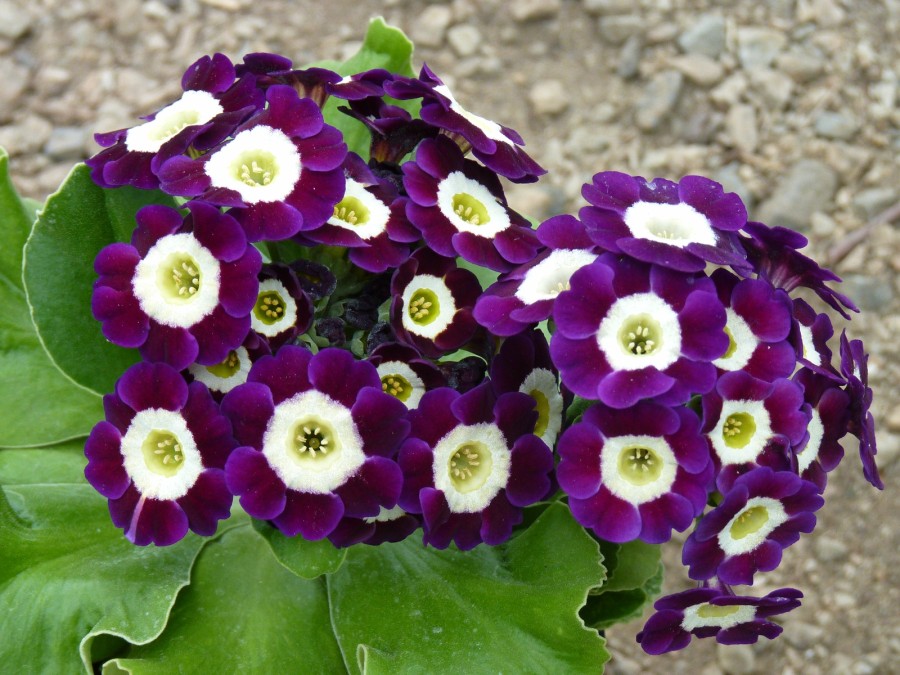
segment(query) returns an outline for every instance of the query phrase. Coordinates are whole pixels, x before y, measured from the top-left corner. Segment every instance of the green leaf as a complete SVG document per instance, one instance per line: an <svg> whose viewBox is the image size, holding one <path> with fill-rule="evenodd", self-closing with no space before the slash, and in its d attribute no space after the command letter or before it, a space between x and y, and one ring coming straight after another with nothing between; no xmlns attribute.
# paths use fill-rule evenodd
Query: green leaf
<svg viewBox="0 0 900 675"><path fill-rule="evenodd" d="M659 595L662 584L664 568L661 563L650 578L646 580L640 588L606 592L590 596L586 604L580 611L580 615L586 624L599 630L604 630L615 624L629 621L642 615L644 608Z"/></svg>
<svg viewBox="0 0 900 675"><path fill-rule="evenodd" d="M77 165L58 191L51 195L36 222L25 248L24 281L37 332L55 364L76 383L97 393L108 392L125 369L138 360L137 351L120 348L107 341L101 333L101 324L92 317L90 303L93 283L97 276L93 269L94 258L104 246L117 241L128 241L135 224L134 215L144 205L158 203L176 206L172 199L158 191L143 191L128 187L105 190L92 183L88 166Z"/></svg>
<svg viewBox="0 0 900 675"><path fill-rule="evenodd" d="M132 648L126 656L107 663L102 672L158 673L166 675L175 672L206 673L330 673L344 672L342 657L332 630L324 580L307 581L299 578L280 566L259 536L248 526L231 530L202 550L194 569L192 583L178 599L165 632L153 643Z"/></svg>
<svg viewBox="0 0 900 675"><path fill-rule="evenodd" d="M0 250L0 276L15 287L21 289L22 250L31 228L33 220L29 207L25 205L16 192L9 175L9 158L6 150L0 147L0 228L2 235Z"/></svg>
<svg viewBox="0 0 900 675"><path fill-rule="evenodd" d="M178 591L189 583L191 566L204 541L193 534L171 548L134 547L110 521L106 500L92 489L81 475L84 465L81 444L69 444L50 450L0 450L0 615L4 618L0 641L4 671L19 673L59 673L92 672L91 642L100 635L114 635L136 644L150 641L161 633Z"/></svg>
<svg viewBox="0 0 900 675"><path fill-rule="evenodd" d="M605 584L600 588L600 592L605 592L636 589L641 587L657 573L660 563L661 549L659 545L648 544L638 540L618 545L615 554L615 563ZM606 552L607 559L612 557Z"/></svg>
<svg viewBox="0 0 900 675"><path fill-rule="evenodd" d="M353 547L342 569L328 578L334 626L348 665L355 672L375 673L436 672L492 673L503 672L599 672L608 657L602 637L585 627L576 615L590 588L600 583L604 573L596 543L575 523L566 507L554 503L527 529L506 545L495 547L480 546L469 552L426 550L417 539L374 547Z"/></svg>
<svg viewBox="0 0 900 675"><path fill-rule="evenodd" d="M279 563L294 574L305 579L313 579L324 574L332 573L339 569L346 556L347 549L338 549L327 540L308 541L299 536L287 538L280 531L261 521L252 520L253 527L268 544Z"/></svg>

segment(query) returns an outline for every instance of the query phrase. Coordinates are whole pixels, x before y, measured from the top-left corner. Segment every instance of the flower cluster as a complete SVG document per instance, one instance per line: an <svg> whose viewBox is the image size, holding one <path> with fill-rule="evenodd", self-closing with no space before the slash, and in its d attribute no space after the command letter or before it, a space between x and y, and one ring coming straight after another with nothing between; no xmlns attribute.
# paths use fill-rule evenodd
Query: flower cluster
<svg viewBox="0 0 900 675"><path fill-rule="evenodd" d="M211 536L236 497L249 516L270 523L288 537L327 538L337 546L398 541L421 529L424 543L438 548L501 544L525 519L525 507L564 498L577 522L605 541L662 543L693 526L682 551L684 563L701 588L664 598L638 639L652 654L682 648L695 635L733 644L781 632L768 618L798 606L800 593L786 588L762 598L736 595L731 588L779 565L783 549L814 528L828 476L843 457L842 438L856 436L866 478L880 489L865 349L842 333L834 364L831 320L792 293L805 286L842 314L857 308L825 283L839 279L798 251L806 242L795 233L750 222L739 198L708 179L692 175L676 182L602 171L582 189L587 205L534 226L508 206L501 181L534 182L542 173L516 132L466 110L431 69L409 78L378 70L343 76L322 68L298 69L277 54L251 54L238 66L220 54L200 59L184 74L182 97L133 128L97 136L105 149L89 161L97 184L159 190L177 199L176 206L147 206L138 212L131 242L112 244L98 253L92 311L111 343L138 350L143 360L123 374L86 446L88 479L108 500L113 520L135 544L171 545L190 531ZM341 131L324 120L323 105L331 96L372 137L367 157L349 151ZM420 106L418 119L407 112L406 101ZM496 280L484 288L478 268Z"/></svg>

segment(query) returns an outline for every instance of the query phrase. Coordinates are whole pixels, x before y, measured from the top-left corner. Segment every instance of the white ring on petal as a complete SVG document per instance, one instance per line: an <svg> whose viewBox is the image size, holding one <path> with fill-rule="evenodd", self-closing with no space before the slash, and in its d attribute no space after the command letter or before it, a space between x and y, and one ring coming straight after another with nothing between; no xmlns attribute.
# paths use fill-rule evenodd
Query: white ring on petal
<svg viewBox="0 0 900 675"><path fill-rule="evenodd" d="M134 152L156 153L162 145L187 127L205 124L224 111L221 104L211 93L200 90L190 90L184 92L179 100L160 110L153 119L126 131L125 142L127 150Z"/></svg>
<svg viewBox="0 0 900 675"><path fill-rule="evenodd" d="M415 409L418 405L426 390L425 383L408 364L401 361L390 361L383 362L375 368L380 378L383 378L394 375L398 375L406 380L411 387L411 391L406 401L402 401L408 410Z"/></svg>
<svg viewBox="0 0 900 675"><path fill-rule="evenodd" d="M749 605L710 605L716 609L732 608L734 612L726 616L717 617L713 616L706 617L700 616L698 612L700 608L708 605L708 603L701 603L684 609L684 617L680 626L686 631L690 632L698 628L714 627L724 630L745 623L753 621L756 616L756 607Z"/></svg>
<svg viewBox="0 0 900 675"><path fill-rule="evenodd" d="M258 333L267 337L275 337L296 323L298 316L298 311L296 302L281 282L273 278L260 281L258 296L264 293L273 291L278 293L284 305L284 314L276 321L270 324L258 319L255 308L250 312L251 322L251 328Z"/></svg>
<svg viewBox="0 0 900 675"><path fill-rule="evenodd" d="M280 202L290 195L300 178L302 166L300 155L293 141L281 129L260 125L241 132L217 152L215 152L205 164L204 169L213 187L225 188L238 192L246 204ZM254 153L264 153L272 157L275 165L274 174L268 184L249 185L240 178L242 167Z"/></svg>
<svg viewBox="0 0 900 675"><path fill-rule="evenodd" d="M363 442L349 409L317 390L307 390L277 405L264 433L262 450L273 470L288 488L302 492L320 494L333 492L355 474L365 461ZM329 454L317 457L313 462L299 460L295 448L295 438L298 425L306 423L313 424L323 422L334 432Z"/></svg>
<svg viewBox="0 0 900 675"><path fill-rule="evenodd" d="M433 340L451 325L457 310L454 297L443 279L433 275L424 274L414 276L404 290L402 295L401 322L405 329L412 334L428 339ZM409 314L409 306L414 295L421 290L427 290L432 292L437 298L439 305L439 315L429 323L423 325L415 322Z"/></svg>
<svg viewBox="0 0 900 675"><path fill-rule="evenodd" d="M343 228L355 233L363 240L370 240L382 234L385 230L391 215L390 208L382 201L372 193L365 189L364 185L352 179L346 178L344 198L353 197L360 201L369 211L367 222L356 226L334 215L328 220L327 224Z"/></svg>
<svg viewBox="0 0 900 675"><path fill-rule="evenodd" d="M787 521L789 517L781 502L775 499L767 497L753 497L748 500L744 508L732 518L718 534L718 543L727 558L751 552L760 546L775 529ZM739 539L734 539L731 533L731 528L742 514L751 509L761 507L766 508L768 519L758 530Z"/></svg>
<svg viewBox="0 0 900 675"><path fill-rule="evenodd" d="M721 357L711 362L717 367L726 371L735 371L744 368L752 356L759 342L752 330L745 320L729 306L726 310L727 320L726 327L730 333L735 345L734 352L728 357Z"/></svg>
<svg viewBox="0 0 900 675"><path fill-rule="evenodd" d="M798 474L802 475L806 470L818 457L825 431L818 409L812 409L811 418L808 424L807 429L809 436L807 443L803 450L797 455L798 469Z"/></svg>
<svg viewBox="0 0 900 675"><path fill-rule="evenodd" d="M219 304L220 280L220 262L192 234L180 233L165 236L156 242L136 267L132 283L133 291L143 312L156 322L171 327L190 328L210 314ZM160 280L172 276L171 257L180 255L189 256L198 265L199 283L197 293L184 297L174 297L160 286Z"/></svg>
<svg viewBox="0 0 900 675"><path fill-rule="evenodd" d="M715 427L708 435L712 445L723 465L740 464L755 462L773 435L769 413L761 400L724 400L718 422ZM731 415L746 413L751 416L756 426L753 436L745 446L737 448L730 447L725 443L724 426Z"/></svg>
<svg viewBox="0 0 900 675"><path fill-rule="evenodd" d="M379 512L376 516L362 518L368 524L382 522L389 522L400 518L406 515L406 511L400 506L396 506L387 510L385 507L380 507Z"/></svg>
<svg viewBox="0 0 900 675"><path fill-rule="evenodd" d="M433 88L434 91L445 97L449 100L450 109L464 118L483 132L486 136L492 140L502 142L508 145L514 145L513 141L504 134L500 125L493 121L482 117L467 110L458 102L445 84L441 84Z"/></svg>
<svg viewBox="0 0 900 675"><path fill-rule="evenodd" d="M460 171L454 171L440 182L437 191L437 205L443 216L460 232L467 232L483 238L491 238L510 227L511 223L509 214L504 206L499 203L491 191L479 182L468 177ZM456 213L453 202L455 196L461 194L468 195L482 204L487 211L488 219L485 223L473 224Z"/></svg>
<svg viewBox="0 0 900 675"><path fill-rule="evenodd" d="M541 301L555 299L559 293L569 289L571 276L578 270L596 260L598 256L588 251L580 249L560 249L554 251L545 259L528 270L515 292L515 296L526 305L531 305Z"/></svg>
<svg viewBox="0 0 900 675"><path fill-rule="evenodd" d="M518 391L530 395L532 391L536 390L542 393L546 398L549 406L547 427L540 437L549 448L553 448L562 425L562 416L563 402L556 376L552 371L542 368L535 368L525 378Z"/></svg>
<svg viewBox="0 0 900 675"><path fill-rule="evenodd" d="M511 455L505 436L495 423L480 423L473 425L458 425L436 443L433 453L433 475L435 488L443 492L452 513L476 513L484 510L499 492L507 486L511 470ZM467 492L458 492L451 479L449 467L452 456L466 443L476 443L485 446L489 453L492 464L490 473L482 485L477 489Z"/></svg>
<svg viewBox="0 0 900 675"><path fill-rule="evenodd" d="M678 463L673 451L664 438L644 435L628 435L605 438L601 454L601 473L602 483L614 496L636 506L655 500L669 492L675 480ZM648 448L663 462L660 474L656 480L642 485L635 485L620 474L619 465L621 453L628 448L634 447Z"/></svg>
<svg viewBox="0 0 900 675"><path fill-rule="evenodd" d="M682 335L678 315L664 299L653 293L639 293L620 298L611 306L599 327L597 334L597 342L613 370L633 370L654 367L662 371L677 361L681 354ZM621 343L620 334L626 322L636 315L648 315L658 324L661 334L653 351L648 354L633 354Z"/></svg>
<svg viewBox="0 0 900 675"><path fill-rule="evenodd" d="M655 241L682 248L692 243L697 243L715 246L717 242L715 233L708 218L691 206L685 203L669 204L639 201L631 205L622 216L625 223L634 237Z"/></svg>
<svg viewBox="0 0 900 675"><path fill-rule="evenodd" d="M180 413L158 408L137 411L121 441L121 450L124 460L124 467L135 487L142 496L159 500L175 500L184 496L196 482L204 468L201 456L194 437ZM150 469L145 461L143 446L149 435L159 431L168 432L177 438L183 458L180 469L173 476L164 476Z"/></svg>
<svg viewBox="0 0 900 675"><path fill-rule="evenodd" d="M798 323L802 347L802 357L814 365L821 366L823 361L821 353L816 348L811 327Z"/></svg>
<svg viewBox="0 0 900 675"><path fill-rule="evenodd" d="M194 379L204 384L211 390L221 393L227 393L237 386L246 382L252 364L248 353L245 347L241 346L234 350L238 363L238 369L232 375L225 377L217 376L210 371L210 367L195 363L190 365L188 369Z"/></svg>

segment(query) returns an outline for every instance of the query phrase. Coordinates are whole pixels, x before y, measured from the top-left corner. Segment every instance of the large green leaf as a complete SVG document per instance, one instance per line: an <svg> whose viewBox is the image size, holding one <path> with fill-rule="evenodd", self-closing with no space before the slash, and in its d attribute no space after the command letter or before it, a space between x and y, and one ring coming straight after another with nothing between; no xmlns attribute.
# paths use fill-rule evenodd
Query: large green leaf
<svg viewBox="0 0 900 675"><path fill-rule="evenodd" d="M105 245L118 241L128 241L134 226L134 214L144 205L152 203L176 204L171 198L158 191L143 191L125 187L108 190L98 187L91 181L89 168L82 164L75 167L60 189L48 199L34 226L25 248L24 280L33 319L41 340L56 365L77 383L97 393L108 392L125 369L138 360L138 352L113 345L103 337L100 323L93 319L90 308L92 285L96 278L92 262Z"/></svg>
<svg viewBox="0 0 900 675"><path fill-rule="evenodd" d="M0 451L0 649L0 669L13 673L62 673L91 672L91 645L96 636L113 635L133 643L147 643L161 633L178 590L189 583L190 568L204 540L192 535L172 547L134 547L110 521L106 500L87 485L81 474L84 462L80 443L50 449Z"/></svg>
<svg viewBox="0 0 900 675"><path fill-rule="evenodd" d="M600 672L608 656L598 632L585 628L577 614L591 588L601 582L604 573L597 544L575 523L566 507L554 503L526 530L503 547L480 546L470 552L440 551L423 548L420 542L412 538L398 544L352 548L343 567L328 579L333 622L348 665L355 672L377 673L436 672L483 673L512 672Z"/></svg>
<svg viewBox="0 0 900 675"><path fill-rule="evenodd" d="M604 554L610 576L601 588L599 592L606 592L641 588L646 582L656 574L660 565L661 553L661 546L649 544L639 540L635 540L624 544L617 545L604 542L601 548ZM609 549L615 546L615 554Z"/></svg>
<svg viewBox="0 0 900 675"><path fill-rule="evenodd" d="M203 673L338 673L344 670L343 660L332 630L324 579L310 581L299 578L279 565L266 544L251 528L239 526L204 548L194 569L192 583L178 599L165 632L153 643L133 648L125 657L116 659L105 666L103 672L156 673L167 675L174 672Z"/></svg>
<svg viewBox="0 0 900 675"><path fill-rule="evenodd" d="M22 250L31 228L33 220L29 207L19 198L9 175L9 158L6 150L0 147L0 235L0 275L14 286L21 289Z"/></svg>
<svg viewBox="0 0 900 675"><path fill-rule="evenodd" d="M253 527L268 544L279 563L295 574L305 579L313 579L322 575L335 572L341 565L346 557L347 549L338 549L326 539L315 541L308 541L299 536L286 538L280 531L263 521L253 520Z"/></svg>
<svg viewBox="0 0 900 675"><path fill-rule="evenodd" d="M638 540L622 544L615 544L603 541L601 547L609 579L600 587L593 590L580 614L585 623L599 630L603 630L614 624L629 620L641 614L645 606L659 594L662 582L663 566L660 560L660 546L648 544Z"/></svg>
<svg viewBox="0 0 900 675"><path fill-rule="evenodd" d="M629 621L642 615L647 605L653 601L660 594L663 578L664 569L661 563L656 569L653 575L643 583L641 587L628 590L612 591L590 596L585 606L580 610L580 615L586 624L600 630L604 630L615 624Z"/></svg>

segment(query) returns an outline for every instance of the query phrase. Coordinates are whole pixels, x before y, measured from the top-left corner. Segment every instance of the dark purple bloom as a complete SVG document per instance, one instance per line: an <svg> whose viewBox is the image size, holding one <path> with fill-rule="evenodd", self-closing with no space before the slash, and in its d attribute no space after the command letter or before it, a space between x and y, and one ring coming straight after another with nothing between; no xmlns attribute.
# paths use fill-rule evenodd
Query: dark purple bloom
<svg viewBox="0 0 900 675"><path fill-rule="evenodd" d="M417 514L409 514L398 506L391 509L382 508L377 516L362 518L344 518L341 522L329 536L329 540L337 547L346 547L358 543L363 543L369 545L379 545L383 543L394 543L404 540L421 526L421 517Z"/></svg>
<svg viewBox="0 0 900 675"><path fill-rule="evenodd" d="M483 542L490 545L500 544L509 538L513 527L522 521L522 508L545 497L552 486L548 475L553 469L552 454L545 444L531 433L536 417L533 398L521 393L507 393L495 398L487 381L463 395L444 387L426 393L416 410L410 412L411 432L400 451L399 461L404 474L404 484L399 504L408 512L423 514L425 544L445 549L453 540L459 549L468 550Z"/></svg>
<svg viewBox="0 0 900 675"><path fill-rule="evenodd" d="M98 254L94 266L100 276L93 287L92 311L95 318L103 323L103 333L110 341L123 347L138 348L145 360L165 362L180 370L195 362L206 366L220 363L243 342L250 328L250 315L258 290L256 276L261 264L261 256L255 248L248 245L240 227L234 219L208 204L192 202L187 205L191 213L185 218L175 209L157 205L144 207L137 214L137 226L132 235L132 244L118 243L109 245Z"/></svg>
<svg viewBox="0 0 900 675"><path fill-rule="evenodd" d="M372 351L368 359L376 368L381 380L383 391L401 400L408 409L415 409L426 391L447 385L446 380L436 365L424 358L412 347L399 343L383 343Z"/></svg>
<svg viewBox="0 0 900 675"><path fill-rule="evenodd" d="M850 400L848 395L841 387L841 383L807 368L801 368L793 378L804 389L804 400L810 406L811 416L808 426L808 434L805 442L796 448L797 462L797 472L805 479L815 483L820 491L824 491L826 484L826 473L837 467L843 457L844 451L839 441L847 433L850 409Z"/></svg>
<svg viewBox="0 0 900 675"><path fill-rule="evenodd" d="M251 325L254 331L267 340L273 351L307 331L312 324L314 313L314 307L311 299L305 292L293 266L280 263L269 263L263 265L259 275L259 287L251 315Z"/></svg>
<svg viewBox="0 0 900 675"><path fill-rule="evenodd" d="M103 397L106 419L94 427L84 447L88 462L85 473L88 482L108 500L113 523L123 529L127 538L136 545L173 545L187 534L188 529L205 536L215 534L218 521L229 517L233 497L226 487L223 467L235 444L230 423L221 413L206 387L197 381L188 385L177 371L165 364L143 362L130 367L116 384L116 392Z"/></svg>
<svg viewBox="0 0 900 675"><path fill-rule="evenodd" d="M372 364L355 360L349 352L331 347L313 355L304 348L286 344L272 357L262 357L252 368L247 382L231 391L223 399L222 410L232 420L239 445L225 465L228 488L239 497L242 507L253 517L271 521L287 536L300 535L314 541L331 535L345 518L360 519L377 516L381 510L396 507L403 477L397 464L391 459L409 429L404 406L398 400L382 392L378 376Z"/></svg>
<svg viewBox="0 0 900 675"><path fill-rule="evenodd" d="M473 155L491 170L515 182L533 182L546 171L521 149L525 142L516 132L470 112L461 106L447 86L424 64L418 79L398 77L384 85L385 91L392 97L404 100L421 98L423 102L420 113L421 119L443 130L464 149L471 148Z"/></svg>
<svg viewBox="0 0 900 675"><path fill-rule="evenodd" d="M726 313L709 278L701 275L689 275L608 253L571 275L570 290L560 293L554 305L553 316L557 329L551 340L551 354L565 385L577 395L602 402L614 408L628 408L641 399L654 398L667 405L685 403L692 394L709 392L715 384L716 369L712 362L726 352L729 340L725 333Z"/></svg>
<svg viewBox="0 0 900 675"><path fill-rule="evenodd" d="M266 92L267 106L239 127L231 138L210 153L196 159L180 156L169 160L159 169L161 188L170 194L198 198L217 205L233 207L230 213L242 224L250 240L279 240L317 228L329 219L343 194L344 182L342 166L347 150L340 131L324 123L321 110L310 98L301 99L293 88L285 85L272 85Z"/></svg>
<svg viewBox="0 0 900 675"><path fill-rule="evenodd" d="M242 63L236 66L236 71L239 76L249 75L254 78L258 87L264 90L276 85L286 85L292 87L300 97L312 99L319 107L323 106L329 95L328 86L341 81L341 75L328 69L315 67L296 70L292 68L292 61L280 55L269 53L252 53L244 56Z"/></svg>
<svg viewBox="0 0 900 675"><path fill-rule="evenodd" d="M816 485L789 471L774 471L767 467L759 467L739 477L725 495L721 504L703 517L684 545L682 557L692 579L705 580L717 575L721 582L731 585L750 585L757 571L767 572L776 568L781 562L782 550L797 541L801 533L809 533L814 529L816 522L815 512L824 504Z"/></svg>
<svg viewBox="0 0 900 675"><path fill-rule="evenodd" d="M874 427L874 419L870 410L873 394L868 384L868 355L861 340L849 340L842 331L840 344L841 362L841 372L846 379L846 391L850 400L849 420L848 431L860 440L859 452L866 480L879 490L884 488L881 480L875 460L877 449Z"/></svg>
<svg viewBox="0 0 900 675"><path fill-rule="evenodd" d="M251 330L239 348L232 349L222 361L216 364L206 366L195 363L188 366L188 371L193 380L199 381L206 385L216 401L220 402L225 393L246 381L252 364L263 356L271 354L271 349L267 340Z"/></svg>
<svg viewBox="0 0 900 675"><path fill-rule="evenodd" d="M241 122L262 106L263 99L252 78L243 78L235 82L235 68L224 54L202 57L188 68L182 79L183 94L180 99L146 118L146 122L136 127L95 135L96 142L105 148L86 162L91 168L93 181L103 187L130 185L143 189L155 189L159 187L158 173L161 166L169 158L186 153L189 149L203 153L226 139Z"/></svg>
<svg viewBox="0 0 900 675"><path fill-rule="evenodd" d="M384 168L398 164L423 140L437 135L439 130L420 119L415 119L403 108L389 104L378 98L366 98L368 99L350 101L350 108L342 107L338 109L363 123L371 133L370 157L375 166Z"/></svg>
<svg viewBox="0 0 900 675"><path fill-rule="evenodd" d="M686 407L668 408L652 402L644 401L626 410L617 410L594 404L584 413L583 420L567 429L560 438L558 449L561 460L556 472L560 486L569 496L569 505L576 520L605 540L621 543L638 539L651 543L662 543L670 539L672 530L685 531L703 511L707 501L707 487L712 474L712 465L707 445L700 433L700 424L697 415Z"/></svg>
<svg viewBox="0 0 900 675"><path fill-rule="evenodd" d="M782 633L783 627L767 619L772 616L786 613L800 606L801 592L791 588L784 588L773 591L762 598L747 596L737 596L717 588L704 587L685 591L660 598L654 605L656 612L645 624L643 630L635 637L647 653L656 655L678 650L688 645L692 635L700 638L715 637L717 642L727 645L756 643L760 636L773 639Z"/></svg>
<svg viewBox="0 0 900 675"><path fill-rule="evenodd" d="M457 145L445 137L424 140L418 147L415 161L403 164L404 186L409 196L406 209L410 221L420 230L427 245L438 254L449 257L461 256L467 261L498 271L508 271L515 265L532 260L540 244L525 218L508 208L500 182L495 173L464 157Z"/></svg>
<svg viewBox="0 0 900 675"><path fill-rule="evenodd" d="M794 298L792 310L794 320L790 340L794 346L798 361L803 365L820 374L843 383L843 379L832 364L832 352L827 342L833 337L834 330L830 317L823 313L819 314L806 302L800 298Z"/></svg>
<svg viewBox="0 0 900 675"><path fill-rule="evenodd" d="M678 184L658 177L650 181L618 172L609 171L596 174L590 184L585 184L581 192L590 205L581 209L579 215L592 239L600 246L610 251L623 253L639 260L684 272L702 272L708 262L718 265L729 265L739 269L748 267L736 233L747 221L747 211L737 194L724 192L720 184L699 176L686 176Z"/></svg>

